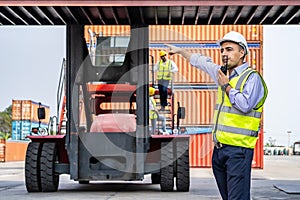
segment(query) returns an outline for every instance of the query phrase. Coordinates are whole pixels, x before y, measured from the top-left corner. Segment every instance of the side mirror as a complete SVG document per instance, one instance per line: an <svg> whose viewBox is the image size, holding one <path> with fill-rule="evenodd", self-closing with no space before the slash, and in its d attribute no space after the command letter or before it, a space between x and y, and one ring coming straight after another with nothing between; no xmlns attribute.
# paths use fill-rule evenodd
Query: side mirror
<svg viewBox="0 0 300 200"><path fill-rule="evenodd" d="M184 119L185 117L185 107L178 107L177 116L178 114L178 119Z"/></svg>
<svg viewBox="0 0 300 200"><path fill-rule="evenodd" d="M38 110L38 118L39 120L44 119L45 119L45 108L43 107L39 107Z"/></svg>

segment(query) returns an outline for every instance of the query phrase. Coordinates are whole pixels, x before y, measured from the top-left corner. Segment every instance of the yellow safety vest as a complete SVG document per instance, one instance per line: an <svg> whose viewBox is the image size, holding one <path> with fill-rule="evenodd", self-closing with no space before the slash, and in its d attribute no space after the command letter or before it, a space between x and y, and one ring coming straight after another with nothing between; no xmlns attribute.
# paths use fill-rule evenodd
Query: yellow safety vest
<svg viewBox="0 0 300 200"><path fill-rule="evenodd" d="M261 120L263 105L267 97L268 91L266 84L260 74L256 71L250 68L248 68L240 75L231 79L229 82L230 86L242 92L245 83L251 73L257 73L260 75L264 88L264 96L260 102L258 103L256 107L246 114L232 106L229 98L221 88L220 86L218 89L218 97L214 115L214 121L213 136L214 140L217 139L217 141L223 144L228 144L228 145L244 147L253 149L255 147L258 136L258 132Z"/></svg>
<svg viewBox="0 0 300 200"><path fill-rule="evenodd" d="M165 61L167 62L165 63L161 60L159 63L159 68L157 74L157 79L160 80L172 80L171 63L171 61L169 60Z"/></svg>
<svg viewBox="0 0 300 200"><path fill-rule="evenodd" d="M150 116L148 117L151 119L157 119L157 114L154 110L150 110L149 113ZM150 97L150 101L152 102L150 102L153 106L155 110L156 108L156 103L154 99L155 98Z"/></svg>

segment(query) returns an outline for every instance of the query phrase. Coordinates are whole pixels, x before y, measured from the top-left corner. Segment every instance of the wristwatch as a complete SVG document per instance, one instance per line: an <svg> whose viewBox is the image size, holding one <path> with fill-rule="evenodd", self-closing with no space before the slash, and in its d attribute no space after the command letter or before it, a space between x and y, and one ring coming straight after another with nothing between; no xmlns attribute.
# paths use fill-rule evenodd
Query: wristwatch
<svg viewBox="0 0 300 200"><path fill-rule="evenodd" d="M226 91L226 88L231 85L228 83L225 84L221 87L223 91Z"/></svg>

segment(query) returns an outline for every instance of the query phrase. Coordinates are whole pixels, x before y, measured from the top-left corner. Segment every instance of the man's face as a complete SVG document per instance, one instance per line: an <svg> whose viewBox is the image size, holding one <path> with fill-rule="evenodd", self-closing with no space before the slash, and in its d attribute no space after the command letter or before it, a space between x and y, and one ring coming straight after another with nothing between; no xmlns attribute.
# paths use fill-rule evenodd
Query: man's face
<svg viewBox="0 0 300 200"><path fill-rule="evenodd" d="M166 60L166 56L164 55L165 56L161 56L161 58L163 61L164 63Z"/></svg>
<svg viewBox="0 0 300 200"><path fill-rule="evenodd" d="M221 50L222 60L224 64L227 62L228 62L228 68L234 68L242 64L243 62L243 58L245 53L242 47L235 43L231 42L223 42L221 46Z"/></svg>

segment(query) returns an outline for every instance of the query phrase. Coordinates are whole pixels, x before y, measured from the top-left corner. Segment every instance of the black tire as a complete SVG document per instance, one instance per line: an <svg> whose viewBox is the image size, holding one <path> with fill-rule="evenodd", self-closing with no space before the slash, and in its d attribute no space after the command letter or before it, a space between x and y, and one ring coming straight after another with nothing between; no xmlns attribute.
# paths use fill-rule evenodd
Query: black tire
<svg viewBox="0 0 300 200"><path fill-rule="evenodd" d="M161 177L160 173L153 173L152 172L151 177L152 184L160 184L161 178Z"/></svg>
<svg viewBox="0 0 300 200"><path fill-rule="evenodd" d="M176 143L176 151L177 155L176 170L176 185L177 191L182 192L187 192L189 191L190 183L190 176L189 157L189 143L185 141L180 141Z"/></svg>
<svg viewBox="0 0 300 200"><path fill-rule="evenodd" d="M40 168L40 161L42 144L37 142L32 142L28 144L28 145L26 153L25 168L25 182L26 188L28 192L41 192L41 187Z"/></svg>
<svg viewBox="0 0 300 200"><path fill-rule="evenodd" d="M55 173L55 163L57 160L57 156L56 143L44 143L42 150L41 157L41 187L43 192L54 192L58 190L59 178L59 174Z"/></svg>
<svg viewBox="0 0 300 200"><path fill-rule="evenodd" d="M174 185L174 169L173 162L174 164L173 157L173 146L172 142L167 143L167 142L161 144L161 179L160 181L161 191L166 192L173 191Z"/></svg>

